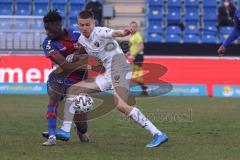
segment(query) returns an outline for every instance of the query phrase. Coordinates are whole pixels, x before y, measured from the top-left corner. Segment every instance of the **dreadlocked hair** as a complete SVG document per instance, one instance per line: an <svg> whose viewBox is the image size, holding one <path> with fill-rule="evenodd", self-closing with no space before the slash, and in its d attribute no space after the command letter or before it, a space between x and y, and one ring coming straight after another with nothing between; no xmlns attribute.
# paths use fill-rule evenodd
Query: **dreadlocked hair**
<svg viewBox="0 0 240 160"><path fill-rule="evenodd" d="M57 21L61 22L62 20L62 18L58 10L51 10L44 16L43 21L45 23L57 22Z"/></svg>

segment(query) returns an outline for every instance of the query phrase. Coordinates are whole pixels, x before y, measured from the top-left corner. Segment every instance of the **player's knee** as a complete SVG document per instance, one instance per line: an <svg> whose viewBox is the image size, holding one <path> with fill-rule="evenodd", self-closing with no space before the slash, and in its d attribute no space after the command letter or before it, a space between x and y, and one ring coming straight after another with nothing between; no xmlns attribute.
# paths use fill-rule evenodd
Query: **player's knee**
<svg viewBox="0 0 240 160"><path fill-rule="evenodd" d="M77 87L73 86L72 85L69 89L68 87L67 94L72 95L78 95L78 91Z"/></svg>
<svg viewBox="0 0 240 160"><path fill-rule="evenodd" d="M48 93L49 99L50 102L48 103L53 104L57 104L61 99L62 95L56 92L52 92L52 91Z"/></svg>

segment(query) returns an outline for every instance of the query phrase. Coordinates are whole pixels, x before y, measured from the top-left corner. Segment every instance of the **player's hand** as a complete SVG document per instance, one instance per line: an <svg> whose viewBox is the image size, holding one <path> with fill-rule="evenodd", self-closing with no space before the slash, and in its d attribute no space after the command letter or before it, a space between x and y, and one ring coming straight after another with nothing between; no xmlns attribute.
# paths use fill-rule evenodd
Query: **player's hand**
<svg viewBox="0 0 240 160"><path fill-rule="evenodd" d="M67 56L65 60L66 60L67 63L72 63L74 59L74 55L76 54L71 54Z"/></svg>
<svg viewBox="0 0 240 160"><path fill-rule="evenodd" d="M104 73L105 72L105 68L101 65L96 65L98 66L92 66L92 70L99 73Z"/></svg>
<svg viewBox="0 0 240 160"><path fill-rule="evenodd" d="M226 49L223 45L219 47L221 48L218 49L218 52L219 56L224 56Z"/></svg>
<svg viewBox="0 0 240 160"><path fill-rule="evenodd" d="M133 27L129 26L127 27L123 30L124 34L124 36L127 36L131 34L134 34L136 31Z"/></svg>
<svg viewBox="0 0 240 160"><path fill-rule="evenodd" d="M78 50L82 48L83 48L82 44L78 43L74 43L74 45L73 43L74 49Z"/></svg>

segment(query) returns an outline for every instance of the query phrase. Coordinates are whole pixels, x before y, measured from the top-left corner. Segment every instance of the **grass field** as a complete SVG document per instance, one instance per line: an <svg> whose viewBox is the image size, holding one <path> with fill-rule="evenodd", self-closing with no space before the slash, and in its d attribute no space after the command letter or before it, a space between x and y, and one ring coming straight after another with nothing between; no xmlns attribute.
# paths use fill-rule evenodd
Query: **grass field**
<svg viewBox="0 0 240 160"><path fill-rule="evenodd" d="M152 139L144 130L123 116L116 110L111 113L103 117L89 122L89 130L91 137L91 142L87 144L81 144L73 132L71 142L64 142L58 141L58 145L54 147L44 147L40 144L45 140L41 137L40 133L46 129L45 113L47 102L47 96L14 96L0 95L0 160L47 160L51 159L58 160L93 160L91 159L106 160L110 159L117 160L126 160L130 159L143 160L239 160L240 154L240 99L229 99L198 97L164 97L148 99L138 99L139 108L148 115L161 130L168 133L170 139L166 144L154 149L149 149L144 146Z"/></svg>

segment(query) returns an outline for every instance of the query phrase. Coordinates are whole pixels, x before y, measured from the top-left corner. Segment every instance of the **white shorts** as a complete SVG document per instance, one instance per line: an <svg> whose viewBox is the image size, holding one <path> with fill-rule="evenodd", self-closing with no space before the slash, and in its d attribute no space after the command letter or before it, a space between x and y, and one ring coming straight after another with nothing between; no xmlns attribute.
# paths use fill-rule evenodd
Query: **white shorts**
<svg viewBox="0 0 240 160"><path fill-rule="evenodd" d="M111 89L112 87L111 79L110 78L106 78L108 77L104 75L100 75L96 77L95 80L96 84L97 84L101 91L105 91Z"/></svg>
<svg viewBox="0 0 240 160"><path fill-rule="evenodd" d="M125 87L123 88L129 89L130 82L132 74L131 69L131 65L126 60L124 56L123 58L121 54L120 56L116 57L116 59L113 59L111 64L111 68L107 70L106 71L103 75L100 75L96 77L95 81L102 92L112 88L120 86L121 87Z"/></svg>

